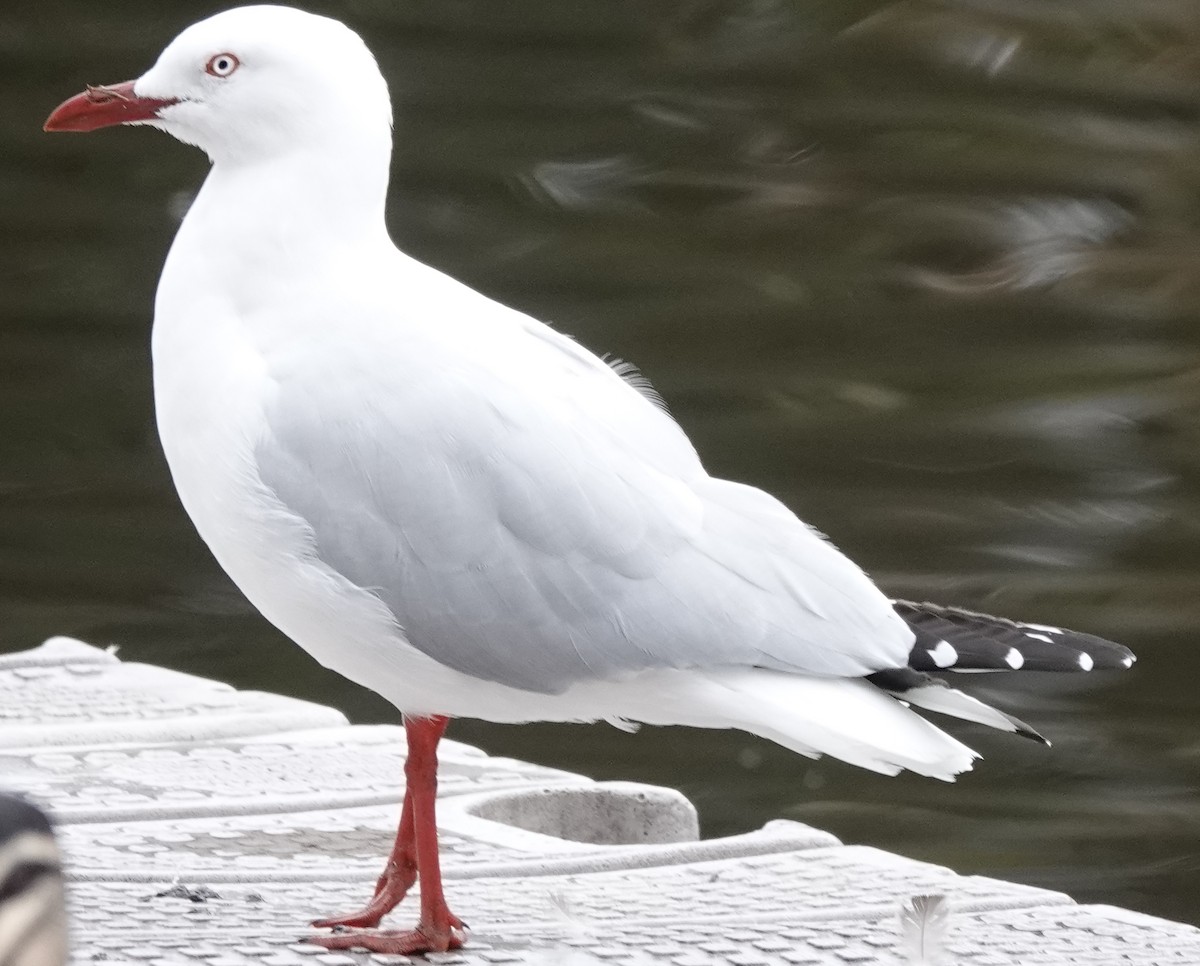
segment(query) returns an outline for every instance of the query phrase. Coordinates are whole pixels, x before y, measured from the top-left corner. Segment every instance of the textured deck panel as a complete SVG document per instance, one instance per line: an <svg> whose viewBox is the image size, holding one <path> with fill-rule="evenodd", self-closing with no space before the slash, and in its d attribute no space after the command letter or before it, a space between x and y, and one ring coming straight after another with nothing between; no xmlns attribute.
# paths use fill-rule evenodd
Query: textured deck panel
<svg viewBox="0 0 1200 966"><path fill-rule="evenodd" d="M208 882L294 882L320 880L348 880L359 884L377 873L395 835L398 807L394 804L319 811L226 816L217 828L211 818L67 825L59 826L59 841L76 877L160 883L185 869ZM448 879L481 876L537 875L665 865L834 845L834 837L797 823L778 822L761 831L708 842L655 842L637 845L598 845L555 838L478 819L468 810L487 794L444 799L439 808L444 876ZM619 785L614 789L630 795L645 786Z"/></svg>
<svg viewBox="0 0 1200 966"><path fill-rule="evenodd" d="M16 775L20 787L49 807L62 822L87 822L292 811L400 802L403 794L404 729L392 726L342 727L243 739L179 743L173 733L160 745L145 747L90 748L0 749L0 775ZM587 780L569 773L506 759L489 758L475 748L448 741L442 756L441 787L444 795L558 782L575 783Z"/></svg>
<svg viewBox="0 0 1200 966"><path fill-rule="evenodd" d="M77 964L192 966L344 966L407 962L404 957L328 952L301 942L308 918L361 906L391 842L403 787L403 730L394 726L353 727L328 708L132 663L79 642L58 638L35 650L0 657L0 783L31 795L55 815L67 864ZM695 811L679 793L640 785L592 782L583 776L486 755L466 745L445 742L439 812L448 896L455 910L473 927L468 948L427 961L479 965L512 963L571 966L764 966L904 964L898 945L898 908L915 894L944 893L952 905L951 962L976 966L1055 964L1200 964L1200 930L1109 907L1076 905L1066 895L951 871L868 848L842 845L826 833L794 822L772 822L757 833L697 842ZM412 900L393 915L391 925L407 926Z"/></svg>
<svg viewBox="0 0 1200 966"><path fill-rule="evenodd" d="M652 917L591 919L573 905L573 897L547 891L521 903L542 910L535 921L488 918L474 923L470 946L457 953L429 957L430 961L484 966L491 963L530 963L561 966L672 964L676 966L794 966L798 964L896 966L905 962L897 953L898 921L893 912L879 916L873 908L839 910L837 917L800 920L763 915L724 920L705 915L698 903L687 918ZM230 966L320 963L324 966L406 962L404 957L329 952L301 943L302 931L279 921L314 896L301 890L288 900L286 910L270 910L278 895L238 889L202 903L156 896L149 888L106 890L91 883L74 890L75 913L93 961ZM1098 906L1063 905L978 913L955 908L948 947L954 966L1029 966L1056 964L1178 966L1200 962L1200 940L1193 929ZM800 905L806 897L799 893L792 898ZM466 905L459 910L471 922Z"/></svg>
<svg viewBox="0 0 1200 966"><path fill-rule="evenodd" d="M454 910L468 923L486 923L499 930L537 925L551 926L563 919L562 906L581 920L596 924L711 922L805 922L868 918L890 920L901 903L916 893L944 892L959 910L976 912L1070 904L1067 896L979 877L958 877L947 870L864 848L833 848L816 851L679 864L633 870L588 871L585 867L573 873L461 878L447 888ZM371 878L364 876L355 881L215 883L209 878L195 879L222 897L205 904L228 928L247 936L269 932L291 935L313 910L326 915L363 905ZM170 878L154 883L103 882L91 877L75 886L74 894L100 917L119 919L131 908L141 924L164 929L177 914L179 899L151 899ZM392 918L397 929L412 915L401 908Z"/></svg>
<svg viewBox="0 0 1200 966"><path fill-rule="evenodd" d="M237 691L228 685L148 665L121 662L112 653L60 636L44 643L40 648L0 658L0 752L20 747L89 746L123 743L144 744L171 741L192 742L346 724L344 716L330 708L273 694Z"/></svg>

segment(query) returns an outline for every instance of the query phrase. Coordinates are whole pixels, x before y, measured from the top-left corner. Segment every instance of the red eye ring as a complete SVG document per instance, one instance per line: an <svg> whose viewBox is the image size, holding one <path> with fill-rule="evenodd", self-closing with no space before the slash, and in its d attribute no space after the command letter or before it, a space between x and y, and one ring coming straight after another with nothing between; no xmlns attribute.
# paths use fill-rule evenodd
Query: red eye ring
<svg viewBox="0 0 1200 966"><path fill-rule="evenodd" d="M217 54L210 58L205 67L206 74L220 78L225 78L232 74L240 65L240 61L234 54L226 52Z"/></svg>

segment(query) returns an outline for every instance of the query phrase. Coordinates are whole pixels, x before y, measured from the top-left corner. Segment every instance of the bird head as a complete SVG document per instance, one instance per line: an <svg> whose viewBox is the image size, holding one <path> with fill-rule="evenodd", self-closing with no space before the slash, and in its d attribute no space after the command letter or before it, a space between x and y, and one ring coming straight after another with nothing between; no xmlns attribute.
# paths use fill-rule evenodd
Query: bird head
<svg viewBox="0 0 1200 966"><path fill-rule="evenodd" d="M281 6L258 5L231 9L188 27L166 47L152 68L132 82L92 87L60 104L45 122L46 131L90 131L114 125L147 125L159 128L186 143L200 146L216 163L261 160L308 147L336 144L352 150L365 148L363 141L390 142L391 108L386 85L371 53L357 34L336 20Z"/></svg>

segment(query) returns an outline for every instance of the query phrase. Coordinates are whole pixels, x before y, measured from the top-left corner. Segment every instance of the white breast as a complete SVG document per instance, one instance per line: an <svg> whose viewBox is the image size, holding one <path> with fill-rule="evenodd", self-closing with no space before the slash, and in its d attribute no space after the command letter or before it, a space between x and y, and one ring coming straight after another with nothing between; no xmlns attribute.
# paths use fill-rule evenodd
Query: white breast
<svg viewBox="0 0 1200 966"><path fill-rule="evenodd" d="M373 595L349 582L316 558L310 530L261 482L253 456L256 443L268 429L262 411L272 389L262 354L243 322L216 298L172 299L170 286L163 285L152 340L156 414L161 441L180 499L200 534L224 570L264 616L327 667L380 692L408 712L446 710L424 706L433 688L444 686L445 671L407 644L388 609Z"/></svg>

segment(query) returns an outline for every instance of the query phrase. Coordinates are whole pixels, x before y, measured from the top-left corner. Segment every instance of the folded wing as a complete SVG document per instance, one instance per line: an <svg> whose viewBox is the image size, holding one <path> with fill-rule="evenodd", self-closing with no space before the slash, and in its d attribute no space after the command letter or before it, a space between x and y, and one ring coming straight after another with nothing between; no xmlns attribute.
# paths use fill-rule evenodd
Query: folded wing
<svg viewBox="0 0 1200 966"><path fill-rule="evenodd" d="M555 694L582 680L622 678L648 669L756 666L821 675L859 675L905 663L914 635L860 570L776 500L753 488L708 477L679 426L596 357L543 325L477 296L482 303L436 332L378 325L339 342L335 357L307 358L281 353L269 362L278 389L267 411L269 430L256 449L263 481L312 528L319 557L353 582L376 593L390 608L411 643L436 660L468 675L532 691ZM357 409L365 398L376 408L368 414ZM486 315L486 326L461 322ZM351 380L359 392L339 391Z"/></svg>

